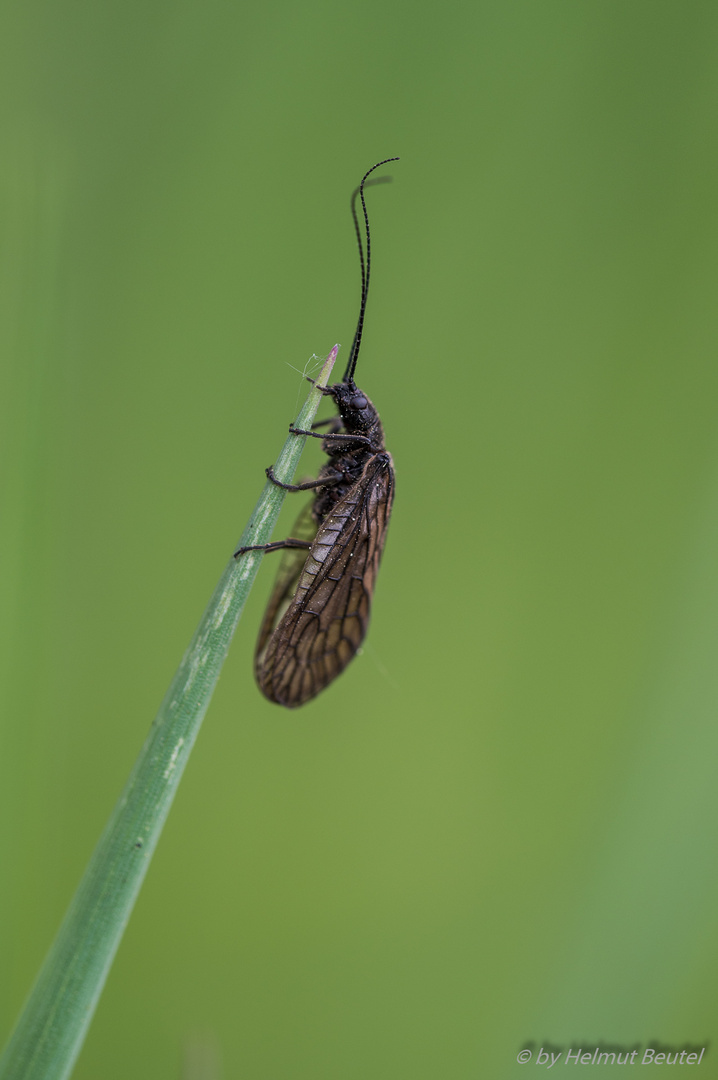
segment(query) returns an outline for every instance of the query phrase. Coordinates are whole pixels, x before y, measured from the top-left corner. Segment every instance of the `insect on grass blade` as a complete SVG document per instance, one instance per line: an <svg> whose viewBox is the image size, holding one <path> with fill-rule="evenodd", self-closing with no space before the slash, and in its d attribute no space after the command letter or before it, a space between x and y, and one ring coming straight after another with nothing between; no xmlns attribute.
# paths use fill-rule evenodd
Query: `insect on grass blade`
<svg viewBox="0 0 718 1080"><path fill-rule="evenodd" d="M343 671L359 648L367 632L373 592L385 541L394 496L395 478L392 457L386 449L383 430L376 407L354 382L368 297L371 262L370 228L363 189L390 178L367 179L378 167L399 158L389 158L370 168L351 197L351 208L359 248L361 275L361 297L358 321L346 369L342 381L320 389L336 403L338 416L313 426L329 428L325 435L290 427L295 434L322 438L322 450L329 456L315 481L294 485L280 484L270 467L266 473L272 482L289 491L315 490L314 500L299 516L291 536L284 541L239 548L235 558L250 550L283 551L275 585L261 626L255 656L255 675L261 692L271 701L293 709L311 700ZM363 211L364 243L356 209L357 196Z"/></svg>

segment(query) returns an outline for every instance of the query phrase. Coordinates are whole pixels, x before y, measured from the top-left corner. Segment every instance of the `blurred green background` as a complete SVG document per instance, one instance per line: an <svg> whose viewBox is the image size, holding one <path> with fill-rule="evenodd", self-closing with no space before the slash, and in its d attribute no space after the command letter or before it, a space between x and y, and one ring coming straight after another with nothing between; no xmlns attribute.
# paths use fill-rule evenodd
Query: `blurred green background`
<svg viewBox="0 0 718 1080"><path fill-rule="evenodd" d="M365 169L396 153L392 186L369 191L375 264L358 381L380 408L398 475L395 510L365 653L318 701L293 714L264 702L251 679L251 652L274 569L265 563L77 1067L77 1080L152 1077L375 1080L530 1076L515 1060L521 1047L708 1043L716 1038L718 751L718 7L653 0L366 3L79 3L30 1L3 14L2 112L2 667L2 1038L11 1027L180 658L307 388L296 369L353 335L360 280L347 200ZM276 535L285 535L300 503L292 502ZM309 474L322 458L314 445L302 461ZM700 1075L718 1076L712 1049Z"/></svg>

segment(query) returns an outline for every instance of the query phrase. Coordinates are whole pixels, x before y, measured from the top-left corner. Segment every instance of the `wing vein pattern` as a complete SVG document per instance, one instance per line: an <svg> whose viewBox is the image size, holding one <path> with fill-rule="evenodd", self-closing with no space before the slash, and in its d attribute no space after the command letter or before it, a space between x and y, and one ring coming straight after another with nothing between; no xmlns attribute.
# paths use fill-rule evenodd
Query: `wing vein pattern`
<svg viewBox="0 0 718 1080"><path fill-rule="evenodd" d="M367 633L373 589L384 546L394 494L395 479L391 456L386 450L372 456L356 482L317 527L311 516L311 505L299 517L292 535L309 540L316 529L310 553L293 548L284 553L259 637L255 659L256 678L265 696L287 707L298 707L315 696L347 666Z"/></svg>

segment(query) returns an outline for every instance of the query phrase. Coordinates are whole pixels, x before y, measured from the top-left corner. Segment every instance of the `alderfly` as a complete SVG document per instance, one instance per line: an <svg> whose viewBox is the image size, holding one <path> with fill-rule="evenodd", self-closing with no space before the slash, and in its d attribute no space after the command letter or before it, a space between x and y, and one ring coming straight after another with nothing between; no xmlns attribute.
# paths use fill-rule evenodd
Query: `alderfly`
<svg viewBox="0 0 718 1080"><path fill-rule="evenodd" d="M372 597L393 502L395 481L392 457L386 450L382 425L376 408L354 381L368 297L371 261L370 230L363 188L384 179L366 182L375 169L398 158L387 159L370 168L352 195L351 208L359 249L361 273L361 300L356 330L342 382L320 389L334 400L340 415L312 426L329 428L325 435L290 427L294 434L323 438L322 449L328 456L315 481L294 485L280 484L270 466L266 474L272 482L289 491L317 490L313 502L300 514L290 538L278 542L239 548L235 558L250 550L272 551L285 549L260 631L255 656L255 676L261 692L271 701L292 709L308 702L338 676L357 652L367 632ZM362 205L366 251L356 211L357 195Z"/></svg>

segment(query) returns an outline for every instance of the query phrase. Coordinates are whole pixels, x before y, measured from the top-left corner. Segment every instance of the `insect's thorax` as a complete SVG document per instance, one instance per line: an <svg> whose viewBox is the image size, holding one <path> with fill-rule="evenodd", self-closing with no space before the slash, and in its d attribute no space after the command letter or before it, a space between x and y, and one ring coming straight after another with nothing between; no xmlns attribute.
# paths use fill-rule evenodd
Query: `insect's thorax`
<svg viewBox="0 0 718 1080"><path fill-rule="evenodd" d="M326 439L322 448L330 459L319 472L319 477L334 477L338 471L342 473L342 480L318 491L312 511L315 520L320 523L360 478L368 461L385 448L383 428L377 411L370 399L353 383L342 382L331 387L331 394L337 405L341 421L342 434L360 436L363 440L355 442Z"/></svg>

